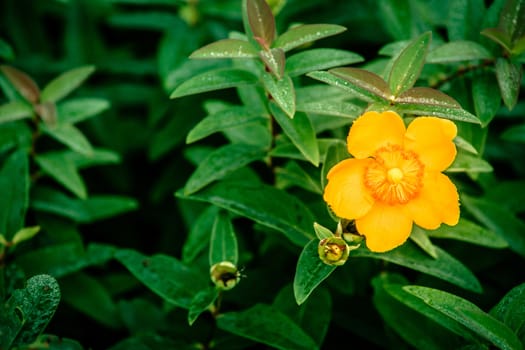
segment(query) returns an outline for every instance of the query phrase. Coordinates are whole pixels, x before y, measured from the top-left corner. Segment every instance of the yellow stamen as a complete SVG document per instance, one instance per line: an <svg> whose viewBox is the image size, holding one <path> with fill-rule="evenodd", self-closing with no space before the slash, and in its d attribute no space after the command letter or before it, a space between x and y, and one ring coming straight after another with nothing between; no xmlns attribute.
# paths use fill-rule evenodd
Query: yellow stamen
<svg viewBox="0 0 525 350"><path fill-rule="evenodd" d="M415 153L411 151L404 150L401 146L395 145L389 145L379 149L374 153L373 160L365 170L364 179L365 185L369 190L374 199L391 205L400 204L404 204L417 196L422 186L422 179L424 171L424 167Z"/></svg>

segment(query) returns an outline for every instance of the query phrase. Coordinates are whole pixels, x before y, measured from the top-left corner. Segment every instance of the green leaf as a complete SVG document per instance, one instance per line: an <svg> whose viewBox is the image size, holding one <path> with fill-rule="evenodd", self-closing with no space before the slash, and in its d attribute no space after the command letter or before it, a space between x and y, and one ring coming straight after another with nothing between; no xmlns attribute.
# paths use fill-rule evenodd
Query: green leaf
<svg viewBox="0 0 525 350"><path fill-rule="evenodd" d="M320 156L315 131L306 113L298 112L292 120L273 104L270 104L270 109L276 121L280 125L284 132L305 157L310 162L315 166L318 166Z"/></svg>
<svg viewBox="0 0 525 350"><path fill-rule="evenodd" d="M323 193L319 183L317 179L314 180L297 162L293 161L288 161L284 167L279 167L275 168L276 182L276 187L281 188L286 188L290 186L298 186L319 195Z"/></svg>
<svg viewBox="0 0 525 350"><path fill-rule="evenodd" d="M287 114L289 118L293 118L295 113L295 92L293 83L292 79L288 76L284 76L283 79L279 80L267 73L264 73L262 77L263 77L263 82L266 90L281 109Z"/></svg>
<svg viewBox="0 0 525 350"><path fill-rule="evenodd" d="M55 102L63 98L69 94L83 83L95 70L94 66L89 65L73 69L63 73L47 84L42 90L40 100L44 102Z"/></svg>
<svg viewBox="0 0 525 350"><path fill-rule="evenodd" d="M147 287L166 301L177 306L187 309L189 308L195 295L207 286L208 281L207 276L203 275L197 271L192 269L173 257L161 254L157 254L150 257L141 254L133 250L127 249L121 249L115 253L115 258L121 263L141 282Z"/></svg>
<svg viewBox="0 0 525 350"><path fill-rule="evenodd" d="M463 61L474 60L483 60L492 58L491 53L483 46L473 41L460 40L446 43L430 51L427 56L427 63L443 63Z"/></svg>
<svg viewBox="0 0 525 350"><path fill-rule="evenodd" d="M31 118L33 114L33 110L31 106L26 103L22 101L12 101L7 103L0 106L0 123L4 123L8 122L22 119Z"/></svg>
<svg viewBox="0 0 525 350"><path fill-rule="evenodd" d="M195 260L199 254L203 252L210 242L210 232L212 232L213 226L219 211L219 208L215 206L210 206L198 216L196 220L192 222L191 228L182 249L182 261L187 264L188 264Z"/></svg>
<svg viewBox="0 0 525 350"><path fill-rule="evenodd" d="M177 192L178 197L208 202L237 214L251 219L263 225L277 230L283 233L295 244L302 246L308 242L314 236L311 232L314 220L313 215L303 202L283 191L268 185L260 184L249 184L231 181L222 181L189 196L185 196L182 192Z"/></svg>
<svg viewBox="0 0 525 350"><path fill-rule="evenodd" d="M504 58L498 58L496 62L496 75L502 99L504 103L509 110L513 109L517 102L521 84L523 67Z"/></svg>
<svg viewBox="0 0 525 350"><path fill-rule="evenodd" d="M327 183L327 175L331 168L341 161L351 156L348 152L346 143L341 140L333 140L330 144L328 148L322 165L321 174L321 187L324 189Z"/></svg>
<svg viewBox="0 0 525 350"><path fill-rule="evenodd" d="M243 107L235 106L216 112L205 117L191 129L186 138L186 143L191 143L197 141L217 132L226 130L236 127L248 125L253 125L253 123L257 123L269 120L259 112L247 107Z"/></svg>
<svg viewBox="0 0 525 350"><path fill-rule="evenodd" d="M437 258L430 257L410 241L395 249L384 253L374 253L362 247L352 251L352 256L357 257L368 257L383 260L431 275L471 291L477 292L481 292L482 288L479 282L473 273L459 261L437 246L434 246Z"/></svg>
<svg viewBox="0 0 525 350"><path fill-rule="evenodd" d="M298 260L293 285L295 299L298 305L303 304L314 290L323 281L336 269L336 266L328 265L321 261L318 251L319 239L313 239L304 246Z"/></svg>
<svg viewBox="0 0 525 350"><path fill-rule="evenodd" d="M525 29L525 25L523 22L525 15L525 4L520 0L510 0L505 2L505 5L501 11L498 26L509 37L511 42L520 37L524 34Z"/></svg>
<svg viewBox="0 0 525 350"><path fill-rule="evenodd" d="M228 312L221 315L217 318L217 325L219 329L259 342L277 349L285 350L294 349L317 349L317 346L313 339L309 336L296 324L285 315L275 308L264 304L258 304L248 309L237 312Z"/></svg>
<svg viewBox="0 0 525 350"><path fill-rule="evenodd" d="M258 51L252 44L247 41L236 39L223 39L207 45L193 52L189 57L195 59L205 59L228 58L250 58L257 57Z"/></svg>
<svg viewBox="0 0 525 350"><path fill-rule="evenodd" d="M472 173L487 172L492 172L493 168L490 163L476 156L466 152L459 151L450 167L446 169L446 172L468 172Z"/></svg>
<svg viewBox="0 0 525 350"><path fill-rule="evenodd" d="M96 279L82 272L78 272L61 279L60 283L62 290L62 297L64 302L80 312L108 328L113 329L119 328L122 322L118 314L118 310L115 303L108 291L103 284Z"/></svg>
<svg viewBox="0 0 525 350"><path fill-rule="evenodd" d="M314 72L307 74L310 77L352 92L366 101L371 102L385 102L389 101L392 95L390 89L385 81L379 76L373 73L363 69L346 67L342 68L337 68L329 70L329 72Z"/></svg>
<svg viewBox="0 0 525 350"><path fill-rule="evenodd" d="M217 288L210 287L206 289L202 290L195 295L191 302L188 313L188 322L190 326L195 322L200 314L208 310L213 304L217 298L219 293Z"/></svg>
<svg viewBox="0 0 525 350"><path fill-rule="evenodd" d="M479 32L483 35L502 46L509 53L513 50L511 49L512 45L511 40L509 35L501 30L500 28L487 28Z"/></svg>
<svg viewBox="0 0 525 350"><path fill-rule="evenodd" d="M107 149L98 148L93 150L91 154L87 155L71 151L72 150L56 151L55 153L63 154L63 156L73 162L73 163L77 169L87 168L92 166L112 164L117 164L121 162L121 158L119 154L111 150Z"/></svg>
<svg viewBox="0 0 525 350"><path fill-rule="evenodd" d="M395 108L401 113L442 117L448 119L480 124L479 119L475 116L463 109L456 100L438 90L425 87L415 87L406 91L395 99Z"/></svg>
<svg viewBox="0 0 525 350"><path fill-rule="evenodd" d="M268 50L274 41L276 34L275 20L271 9L265 0L246 0L246 8L249 25L255 40L260 44L263 49Z"/></svg>
<svg viewBox="0 0 525 350"><path fill-rule="evenodd" d="M36 340L36 339L46 327L53 316L57 308L60 301L60 289L56 279L48 275L36 275L27 280L25 288L21 289L15 290L7 303L9 314L20 319L21 323L21 327L16 332L16 337L12 343L7 345L6 349L30 344Z"/></svg>
<svg viewBox="0 0 525 350"><path fill-rule="evenodd" d="M35 156L35 160L41 169L43 173L48 175L53 178L59 183L61 184L71 192L81 199L87 198L87 191L86 186L75 165L75 164L62 153L52 152L47 153Z"/></svg>
<svg viewBox="0 0 525 350"><path fill-rule="evenodd" d="M212 91L239 86L247 84L253 84L257 82L257 77L251 73L245 70L233 68L221 68L218 69L202 73L192 77L182 83L174 90L170 96L171 99L189 95Z"/></svg>
<svg viewBox="0 0 525 350"><path fill-rule="evenodd" d="M272 73L274 77L280 80L283 78L285 65L285 54L283 50L279 48L275 48L268 51L263 50L259 52L259 56L264 63L266 68Z"/></svg>
<svg viewBox="0 0 525 350"><path fill-rule="evenodd" d="M398 96L413 86L419 77L419 76L424 65L427 52L431 39L431 32L426 32L413 40L409 44L394 60L388 79L389 86L394 96Z"/></svg>
<svg viewBox="0 0 525 350"><path fill-rule="evenodd" d="M503 248L508 247L508 243L498 235L492 231L478 225L473 222L463 218L460 218L458 224L452 227L447 225L442 225L438 228L434 230L425 230L429 236L435 238L452 239L467 242L469 243L492 248Z"/></svg>
<svg viewBox="0 0 525 350"><path fill-rule="evenodd" d="M471 40L475 41L479 40L479 34L484 25L485 9L485 4L483 0L454 0L448 4L448 11L444 14L444 18L447 18L446 24L447 28L448 40L452 42L459 40Z"/></svg>
<svg viewBox="0 0 525 350"><path fill-rule="evenodd" d="M250 145L236 143L223 146L211 152L206 158L202 160L197 168L189 178L184 188L184 193L187 195L198 191L214 181L222 178L228 174L253 162L264 158L267 152L259 147Z"/></svg>
<svg viewBox="0 0 525 350"><path fill-rule="evenodd" d="M371 280L374 288L373 302L386 324L391 327L407 342L417 349L458 349L461 343L461 339L447 330L456 331L458 328L464 331L463 336L468 332L459 325L427 306L419 299L409 294L402 289L402 284L406 284L406 280L399 275L384 273ZM418 308L425 310L429 315L422 313Z"/></svg>
<svg viewBox="0 0 525 350"><path fill-rule="evenodd" d="M289 57L286 63L286 73L292 77L304 74L309 72L327 69L339 66L343 66L364 61L363 57L355 53L344 50L324 48L320 48L318 49L312 49L300 52Z"/></svg>
<svg viewBox="0 0 525 350"><path fill-rule="evenodd" d="M38 86L32 78L25 73L13 67L6 65L0 65L0 70L5 76L17 91L24 99L32 104L36 104L40 98L40 90Z"/></svg>
<svg viewBox="0 0 525 350"><path fill-rule="evenodd" d="M402 288L409 293L421 299L428 305L468 328L476 333L481 337L489 341L493 344L502 349L517 350L522 349L522 345L514 333L505 325L483 311L478 307L472 303L458 296L442 291L426 287L418 286L406 286Z"/></svg>
<svg viewBox="0 0 525 350"><path fill-rule="evenodd" d="M494 87L498 84L495 75L491 72L484 72L475 75L472 80L472 94L475 112L481 122L482 127L486 127L495 116L498 111L499 111L501 103L501 99L499 94L494 93Z"/></svg>
<svg viewBox="0 0 525 350"><path fill-rule="evenodd" d="M323 226L315 222L314 223L314 228L316 235L319 240L324 240L322 239L334 237L334 233L330 230Z"/></svg>
<svg viewBox="0 0 525 350"><path fill-rule="evenodd" d="M34 226L30 227L26 227L21 229L15 233L12 239L12 243L15 245L19 243L30 239L34 237L40 230L40 226Z"/></svg>
<svg viewBox="0 0 525 350"><path fill-rule="evenodd" d="M58 124L72 124L86 120L99 114L110 108L110 103L108 100L100 98L77 98L73 99L69 99L58 104L57 107Z"/></svg>
<svg viewBox="0 0 525 350"><path fill-rule="evenodd" d="M438 258L434 245L432 243L426 233L423 229L417 226L413 226L413 228L410 237L418 246L430 256L433 258Z"/></svg>
<svg viewBox="0 0 525 350"><path fill-rule="evenodd" d="M6 61L12 61L15 59L15 55L13 50L11 46L6 42L4 40L0 39L0 58L1 58Z"/></svg>
<svg viewBox="0 0 525 350"><path fill-rule="evenodd" d="M323 38L341 33L347 29L343 26L331 24L306 24L304 25L294 26L279 36L274 42L273 47L281 48L286 52L303 45Z"/></svg>
<svg viewBox="0 0 525 350"><path fill-rule="evenodd" d="M34 191L31 203L31 207L36 210L57 215L71 219L78 223L89 223L108 218L136 209L138 205L137 201L128 197L112 195L101 195L91 196L84 200L71 198L58 191L44 188L39 188Z"/></svg>
<svg viewBox="0 0 525 350"><path fill-rule="evenodd" d="M79 129L74 126L70 124L62 124L55 127L48 127L43 124L40 124L44 133L48 135L67 146L72 150L82 154L89 155L93 152L93 148L89 141L86 137Z"/></svg>
<svg viewBox="0 0 525 350"><path fill-rule="evenodd" d="M238 247L236 235L230 217L227 212L220 211L215 218L212 228L210 241L209 262L210 266L227 261L236 265L238 261Z"/></svg>
<svg viewBox="0 0 525 350"><path fill-rule="evenodd" d="M525 334L525 308L523 307L525 304L525 283L523 283L511 289L490 311L490 315L502 322L515 332L519 336L521 333L522 339Z"/></svg>
<svg viewBox="0 0 525 350"><path fill-rule="evenodd" d="M24 150L20 149L9 155L0 166L0 193L2 193L2 200L0 200L0 233L4 235L9 242L14 234L20 230L24 226L26 212L29 201L30 182L29 173L29 163L28 156Z"/></svg>
<svg viewBox="0 0 525 350"><path fill-rule="evenodd" d="M341 117L354 119L358 117L363 111L362 107L352 103L345 102L325 101L319 102L308 102L298 103L297 107L297 111L308 113L313 113L317 114Z"/></svg>
<svg viewBox="0 0 525 350"><path fill-rule="evenodd" d="M525 223L514 215L516 214L509 211L499 203L494 202L481 198L476 198L464 195L461 198L461 202L474 217L491 230L507 241L511 250L525 257L525 237L522 233L525 232Z"/></svg>
<svg viewBox="0 0 525 350"><path fill-rule="evenodd" d="M399 0L395 1L387 0L381 0L374 6L377 13L375 14L386 31L393 40L402 40L412 37L414 28L417 24L415 20L415 15L409 0Z"/></svg>

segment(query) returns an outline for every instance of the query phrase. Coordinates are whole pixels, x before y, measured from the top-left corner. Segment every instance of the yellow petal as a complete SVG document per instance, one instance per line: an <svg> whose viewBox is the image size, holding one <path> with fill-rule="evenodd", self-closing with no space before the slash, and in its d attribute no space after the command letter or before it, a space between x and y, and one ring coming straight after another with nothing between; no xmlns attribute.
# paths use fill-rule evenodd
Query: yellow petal
<svg viewBox="0 0 525 350"><path fill-rule="evenodd" d="M350 154L357 158L365 158L369 157L378 149L388 144L397 145L402 145L404 135L406 130L402 118L396 113L392 111L388 111L381 113L370 111L356 119L351 128L347 140L348 150Z"/></svg>
<svg viewBox="0 0 525 350"><path fill-rule="evenodd" d="M368 159L352 159L344 160L334 166L327 175L328 183L324 191L324 199L335 214L339 217L347 219L353 219L358 218L366 214L372 206L374 201L372 197L364 186L363 180L365 168L370 160Z"/></svg>
<svg viewBox="0 0 525 350"><path fill-rule="evenodd" d="M401 205L392 205L376 202L370 211L363 217L355 221L358 232L366 237L366 245L371 251L378 252L384 252L395 248L404 243L410 235L412 228L413 220L403 209Z"/></svg>
<svg viewBox="0 0 525 350"><path fill-rule="evenodd" d="M407 129L404 146L406 150L411 150L418 154L422 163L430 170L440 172L448 168L453 161L456 155L456 149L455 145L452 141L457 134L457 127L452 121L440 118L432 117L418 117L411 122Z"/></svg>
<svg viewBox="0 0 525 350"><path fill-rule="evenodd" d="M457 224L460 215L459 204L459 198L457 190L455 186L447 176L441 173L435 172L427 172L424 177L423 182L423 188L418 196L406 204L404 208L413 219L416 224L426 229L435 229L439 227L442 222L452 226Z"/></svg>

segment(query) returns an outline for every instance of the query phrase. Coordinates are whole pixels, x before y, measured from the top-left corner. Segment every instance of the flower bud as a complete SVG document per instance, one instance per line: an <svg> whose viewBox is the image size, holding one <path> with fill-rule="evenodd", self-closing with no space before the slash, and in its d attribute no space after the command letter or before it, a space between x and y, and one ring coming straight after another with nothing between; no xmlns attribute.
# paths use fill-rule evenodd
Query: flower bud
<svg viewBox="0 0 525 350"><path fill-rule="evenodd" d="M222 261L211 266L210 271L210 276L212 281L216 286L218 288L222 290L229 290L236 286L240 280L241 274L237 268L234 264L228 261Z"/></svg>
<svg viewBox="0 0 525 350"><path fill-rule="evenodd" d="M344 264L349 256L350 248L347 244L342 238L333 236L335 237L327 238L320 241L318 247L318 251L320 259L326 264L331 265L340 266Z"/></svg>

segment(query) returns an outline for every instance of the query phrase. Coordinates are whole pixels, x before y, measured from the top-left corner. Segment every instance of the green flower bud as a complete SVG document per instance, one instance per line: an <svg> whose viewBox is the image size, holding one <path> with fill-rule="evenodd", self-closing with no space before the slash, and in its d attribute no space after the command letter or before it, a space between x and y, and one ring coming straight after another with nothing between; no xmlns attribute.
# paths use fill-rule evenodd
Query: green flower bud
<svg viewBox="0 0 525 350"><path fill-rule="evenodd" d="M210 271L210 276L212 281L216 286L218 288L222 290L229 290L236 286L240 280L241 274L237 268L236 265L228 261L222 261L211 266Z"/></svg>
<svg viewBox="0 0 525 350"><path fill-rule="evenodd" d="M320 259L326 264L331 265L340 266L344 264L349 256L350 248L347 244L342 238L333 236L335 237L327 238L320 241L318 247L318 251Z"/></svg>

